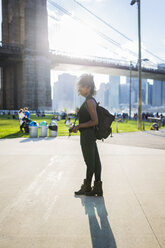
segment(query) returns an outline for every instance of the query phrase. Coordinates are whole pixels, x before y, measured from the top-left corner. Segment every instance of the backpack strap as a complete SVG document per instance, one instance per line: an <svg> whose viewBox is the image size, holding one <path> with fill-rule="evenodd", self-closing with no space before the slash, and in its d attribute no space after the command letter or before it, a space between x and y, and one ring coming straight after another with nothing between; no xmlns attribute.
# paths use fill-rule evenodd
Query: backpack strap
<svg viewBox="0 0 165 248"><path fill-rule="evenodd" d="M100 103L99 101L98 103L94 97L87 97L85 103L88 111L87 100L92 99L94 100L96 104L96 109L97 107Z"/></svg>
<svg viewBox="0 0 165 248"><path fill-rule="evenodd" d="M96 113L97 111L97 107L99 106L100 102L97 102L95 98L94 97L90 97L90 98L87 98L85 102L87 110L89 113L88 109L87 102L88 99L93 99L95 101L96 105ZM95 126L93 127L95 128L99 127L97 126L99 125Z"/></svg>

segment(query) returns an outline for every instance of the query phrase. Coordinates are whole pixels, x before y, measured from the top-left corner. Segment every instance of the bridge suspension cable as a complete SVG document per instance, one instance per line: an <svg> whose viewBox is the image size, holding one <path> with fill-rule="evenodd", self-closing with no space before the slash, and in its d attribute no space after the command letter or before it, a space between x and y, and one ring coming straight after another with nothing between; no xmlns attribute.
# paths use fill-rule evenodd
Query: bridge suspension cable
<svg viewBox="0 0 165 248"><path fill-rule="evenodd" d="M134 42L133 40L118 30L110 24L101 18L86 7L82 4L75 0L73 0L74 2L86 11L91 15L93 16L101 22L113 30L126 39L132 42ZM142 49L154 57L160 60L160 61L165 62L165 60L156 55L152 52L147 49L142 47Z"/></svg>
<svg viewBox="0 0 165 248"><path fill-rule="evenodd" d="M110 24L95 14L87 8L82 4L75 0L73 0L73 1L85 10L90 14L96 18L101 22L105 24L107 26L112 29L119 34L125 38L130 41L132 41L132 40L118 30Z"/></svg>
<svg viewBox="0 0 165 248"><path fill-rule="evenodd" d="M63 7L58 4L53 0L48 0L49 5L56 9L62 11L60 12L64 13L69 16L69 17L82 24L85 26L88 26L92 30L98 35L106 41L118 47L119 48L128 52L134 56L135 58L136 59L131 59L132 61L137 59L137 53L127 48L123 48L121 44L118 42L112 39L108 36L94 28L90 25L82 20L78 17L75 16ZM101 21L105 24L112 28L113 28L113 30L117 32L123 36L123 37L132 42L134 41L132 40L125 35L123 34L112 26L96 15L89 10L89 13L99 18L99 21ZM163 61L164 63L165 61L157 56L151 52L144 48L141 48L144 50L149 53L153 56L158 58L158 59ZM150 60L149 61L148 63L156 66L156 63L155 63ZM88 9L81 4L80 4L75 0L73 0L74 2L79 4L79 5L84 7L84 8L88 10ZM118 53L113 51L112 53L120 56L122 55ZM56 18L50 15L48 16L56 21ZM128 58L127 58L123 56L121 57L125 59L128 61ZM101 47L103 47L105 48L102 44ZM105 49L109 50L108 48Z"/></svg>
<svg viewBox="0 0 165 248"><path fill-rule="evenodd" d="M67 10L58 4L54 1L50 0L48 0L48 3L52 6L64 13L68 15L70 17L86 26L88 25L88 27L90 26L90 30L91 29L101 37L108 42L109 42L114 45L118 47L123 50L127 51L132 54L136 59L137 57L137 53L136 53L131 50L127 48L123 48L121 44L112 39L108 36L103 33L92 27L88 24L90 23L86 23L83 21L78 17L72 15L72 13L71 13ZM50 17L52 17L51 15Z"/></svg>
<svg viewBox="0 0 165 248"><path fill-rule="evenodd" d="M58 21L58 19L51 15L47 15L55 21ZM106 50L109 50L109 48L104 45L100 44L102 45L100 46ZM118 55L120 54L114 51L111 51L112 53L118 56L120 56ZM126 60L127 62L127 58L123 56L120 55L121 57L122 58ZM106 38L101 35L104 40Z"/></svg>

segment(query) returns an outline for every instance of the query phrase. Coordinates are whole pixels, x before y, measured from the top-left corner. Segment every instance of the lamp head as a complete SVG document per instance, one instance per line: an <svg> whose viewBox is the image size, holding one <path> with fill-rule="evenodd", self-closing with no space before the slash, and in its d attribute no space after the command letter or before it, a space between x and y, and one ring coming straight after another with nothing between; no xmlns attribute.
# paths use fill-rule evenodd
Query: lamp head
<svg viewBox="0 0 165 248"><path fill-rule="evenodd" d="M143 60L142 58L142 61L147 62L150 60L148 58L144 58Z"/></svg>
<svg viewBox="0 0 165 248"><path fill-rule="evenodd" d="M137 1L138 0L132 0L130 4L130 5L134 5Z"/></svg>

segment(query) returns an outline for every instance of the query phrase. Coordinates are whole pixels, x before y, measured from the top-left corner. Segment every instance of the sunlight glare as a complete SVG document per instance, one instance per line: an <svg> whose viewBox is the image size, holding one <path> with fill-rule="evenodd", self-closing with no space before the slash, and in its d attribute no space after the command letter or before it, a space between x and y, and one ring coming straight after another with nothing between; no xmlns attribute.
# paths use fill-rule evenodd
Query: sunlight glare
<svg viewBox="0 0 165 248"><path fill-rule="evenodd" d="M72 52L73 56L82 56L82 57L90 55L95 55L99 56L99 54L103 54L104 49L100 48L101 39L100 38L96 33L86 26L76 22L66 15L63 15L59 22L54 23L53 21L49 20L49 24L51 25L50 38L50 45L51 49L59 50L60 51L62 50L68 52ZM56 36L54 38L54 36L56 32ZM59 26L58 28L57 30L57 26Z"/></svg>

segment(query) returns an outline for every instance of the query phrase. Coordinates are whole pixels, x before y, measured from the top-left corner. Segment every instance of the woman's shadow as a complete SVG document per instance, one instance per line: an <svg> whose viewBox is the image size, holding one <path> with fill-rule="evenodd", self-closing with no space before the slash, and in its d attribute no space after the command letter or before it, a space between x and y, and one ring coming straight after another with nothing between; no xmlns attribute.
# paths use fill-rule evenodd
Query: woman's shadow
<svg viewBox="0 0 165 248"><path fill-rule="evenodd" d="M85 209L85 214L87 214L88 215L90 231L91 235L92 245L93 248L117 248L116 244L108 219L108 214L105 205L104 198L102 197L95 197L79 196L75 196L76 198L80 198L81 200L82 205ZM98 218L96 215L97 212Z"/></svg>

